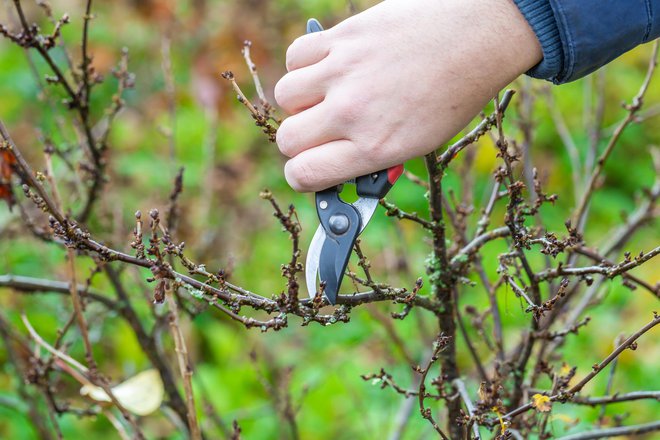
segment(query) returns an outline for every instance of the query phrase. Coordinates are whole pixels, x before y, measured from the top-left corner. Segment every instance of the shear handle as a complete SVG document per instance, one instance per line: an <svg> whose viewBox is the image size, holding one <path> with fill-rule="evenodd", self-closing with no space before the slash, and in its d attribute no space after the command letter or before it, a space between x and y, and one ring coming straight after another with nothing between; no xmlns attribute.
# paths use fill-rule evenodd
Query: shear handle
<svg viewBox="0 0 660 440"><path fill-rule="evenodd" d="M398 165L385 170L383 170L356 178L356 186L357 194L362 197L382 199L386 195L403 172L403 165Z"/></svg>
<svg viewBox="0 0 660 440"><path fill-rule="evenodd" d="M308 20L307 25L306 32L308 33L319 32L324 30L322 26L319 21L313 18L312 18Z"/></svg>

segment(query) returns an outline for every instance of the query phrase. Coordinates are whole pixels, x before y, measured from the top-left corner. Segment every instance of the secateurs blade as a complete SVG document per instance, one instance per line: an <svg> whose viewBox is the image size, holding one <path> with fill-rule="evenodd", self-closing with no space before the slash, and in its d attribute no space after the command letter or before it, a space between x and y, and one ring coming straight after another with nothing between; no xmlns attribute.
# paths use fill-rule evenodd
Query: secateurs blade
<svg viewBox="0 0 660 440"><path fill-rule="evenodd" d="M317 294L317 278L323 286L323 292L332 305L336 303L338 293L355 241L371 219L378 205L378 201L385 196L403 172L403 164L391 168L359 177L347 183L354 183L359 197L355 203L347 203L339 197L344 185L338 185L316 193L315 198L316 209L320 223L310 245L306 262L306 282L309 295L313 299ZM307 24L307 33L318 32L324 30L316 19L310 19Z"/></svg>

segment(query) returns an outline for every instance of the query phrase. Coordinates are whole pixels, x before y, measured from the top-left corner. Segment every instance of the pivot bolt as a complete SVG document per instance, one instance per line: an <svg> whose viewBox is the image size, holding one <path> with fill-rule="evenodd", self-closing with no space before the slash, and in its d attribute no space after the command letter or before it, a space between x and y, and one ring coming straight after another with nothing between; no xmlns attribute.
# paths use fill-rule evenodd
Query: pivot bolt
<svg viewBox="0 0 660 440"><path fill-rule="evenodd" d="M340 235L346 232L349 228L349 221L348 217L344 214L334 214L329 219L329 226L331 231L336 234Z"/></svg>

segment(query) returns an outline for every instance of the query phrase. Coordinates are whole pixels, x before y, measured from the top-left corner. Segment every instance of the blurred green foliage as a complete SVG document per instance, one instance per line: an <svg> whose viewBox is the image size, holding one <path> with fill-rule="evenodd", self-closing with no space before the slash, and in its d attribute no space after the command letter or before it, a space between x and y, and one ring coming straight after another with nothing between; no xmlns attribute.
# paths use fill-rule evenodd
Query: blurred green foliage
<svg viewBox="0 0 660 440"><path fill-rule="evenodd" d="M283 60L287 45L303 30L306 17L315 16L330 25L350 15L347 2L326 0L246 1L122 1L96 3L90 38L94 64L107 80L94 89L93 112L99 119L115 93L116 81L110 73L124 46L130 49L130 70L136 74L136 87L125 95L127 105L112 128L109 182L97 214L89 225L94 235L118 249L129 250L135 210L165 209L176 169L185 167L178 238L210 269L229 268L233 282L270 297L286 287L279 268L289 256L290 242L258 194L268 186L282 203L295 203L303 226L303 247L310 241L316 222L311 197L292 192L282 177L283 160L274 145L268 143L218 74L230 68L252 97L251 79L240 54L243 39L253 40L253 56L268 93L284 71ZM384 439L393 429L403 399L388 388L384 391L359 377L384 367L406 387L412 382L411 369L376 316L400 309L388 304L355 309L349 324L301 327L295 319L281 332L261 334L258 329L246 330L210 309L187 322L184 329L196 367L194 379L198 397L205 396L227 424L237 419L247 439L285 438L290 435L262 381L271 381L291 366L290 391L295 405L300 405L298 420L301 438ZM560 195L557 203L541 210L548 229L560 233L574 203L569 159L548 109L546 94L552 94L578 147L589 143L584 119L592 118L597 79L593 77L555 88L522 77L513 87L532 91L537 98L533 106L534 134L531 156L546 182L545 191ZM606 166L606 181L593 200L585 241L597 247L625 213L630 213L655 177L648 146L660 144L660 79L656 78L646 96L647 110L654 116L627 131ZM76 137L70 124L57 125L63 109L47 105L24 50L0 40L0 115L34 165L43 167L41 136L49 137L60 146ZM608 354L618 333L630 334L650 318L649 311L658 307L657 299L642 290L630 291L615 280L607 284L600 303L589 311L592 321L579 337L569 337L562 351L581 377ZM424 272L424 261L429 250L425 236L411 224L398 224L380 213L363 236L363 246L379 279L410 288ZM15 231L21 219L1 205L0 228L12 228L0 240L0 272L67 281L64 249ZM118 381L150 366L128 325L92 303L86 312L94 329L92 336L101 371ZM603 123L606 133L626 114L619 104L635 95L643 79L651 48L645 45L625 55L605 69L605 109ZM17 329L26 333L18 315L25 312L44 338L52 340L71 312L67 298L53 295L22 296L0 288L0 305ZM659 388L658 363L660 352L656 331L640 341L640 349L622 354L614 380L614 392ZM17 439L36 437L17 389L20 381L0 348L0 437ZM393 322L413 358L420 363L434 335L435 322L416 309L407 320ZM590 428L598 417L599 409L556 404L550 421L556 434ZM483 206L497 159L491 140L486 137L478 145L474 172L476 207ZM117 435L106 418L80 418L66 414L60 420L65 438L104 438ZM500 291L507 346L512 348L529 319L512 291ZM72 19L62 35L78 57L84 2L63 1L53 5L56 16L68 11ZM426 213L425 191L404 178L388 198L405 210ZM127 268L122 275L145 323L151 326L145 272ZM644 401L609 406L607 415L627 414L626 424L658 419L660 403ZM640 231L625 249L635 254L660 243L660 231L656 222ZM163 63L163 35L169 35L174 83L174 120L170 114ZM144 422L152 438L182 438L161 413ZM413 411L405 439L431 437L432 428ZM488 301L479 288L465 290L459 305L485 309ZM75 382L65 378L66 387L56 392L78 408L88 404L78 396ZM484 250L484 264L493 279L500 245L490 244ZM651 283L660 281L659 265L653 261L635 273ZM507 117L507 136L521 139L515 123L521 108L517 103ZM83 360L83 347L73 330L67 338L72 356ZM460 201L460 172L451 168L446 179ZM586 388L601 395L608 379L602 374ZM458 342L460 367L473 368L465 346ZM405 164L412 173L425 176L421 159ZM44 64L33 55L29 56L43 84ZM93 287L102 292L110 289L104 277L95 277ZM93 264L80 258L78 272L87 275ZM31 19L48 26L36 10L29 9ZM55 160L56 173L65 177L67 168ZM3 9L2 24L15 22ZM407 260L407 270L396 270L401 258ZM472 390L476 389L476 377L467 377ZM355 2L358 11L371 2ZM501 206L492 218L504 218ZM250 351L257 352L258 361L250 360ZM476 348L487 357L484 343ZM64 98L54 87L48 93ZM82 203L73 197L72 209ZM165 347L172 347L166 334Z"/></svg>

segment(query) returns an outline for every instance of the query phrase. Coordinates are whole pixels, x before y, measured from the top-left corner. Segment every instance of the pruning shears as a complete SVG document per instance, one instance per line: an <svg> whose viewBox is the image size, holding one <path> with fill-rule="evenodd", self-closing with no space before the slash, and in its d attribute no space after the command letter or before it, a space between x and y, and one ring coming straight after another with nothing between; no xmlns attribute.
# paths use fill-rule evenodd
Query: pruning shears
<svg viewBox="0 0 660 440"><path fill-rule="evenodd" d="M356 178L346 182L356 185L358 200L353 203L347 203L339 197L344 185L342 184L315 193L316 209L320 224L311 242L306 261L306 282L309 295L313 300L317 294L317 278L321 280L322 290L331 305L336 303L338 293L355 241L370 221L378 205L378 201L386 195L403 172L403 165L399 165ZM307 24L307 33L319 32L324 29L316 19L310 19Z"/></svg>

